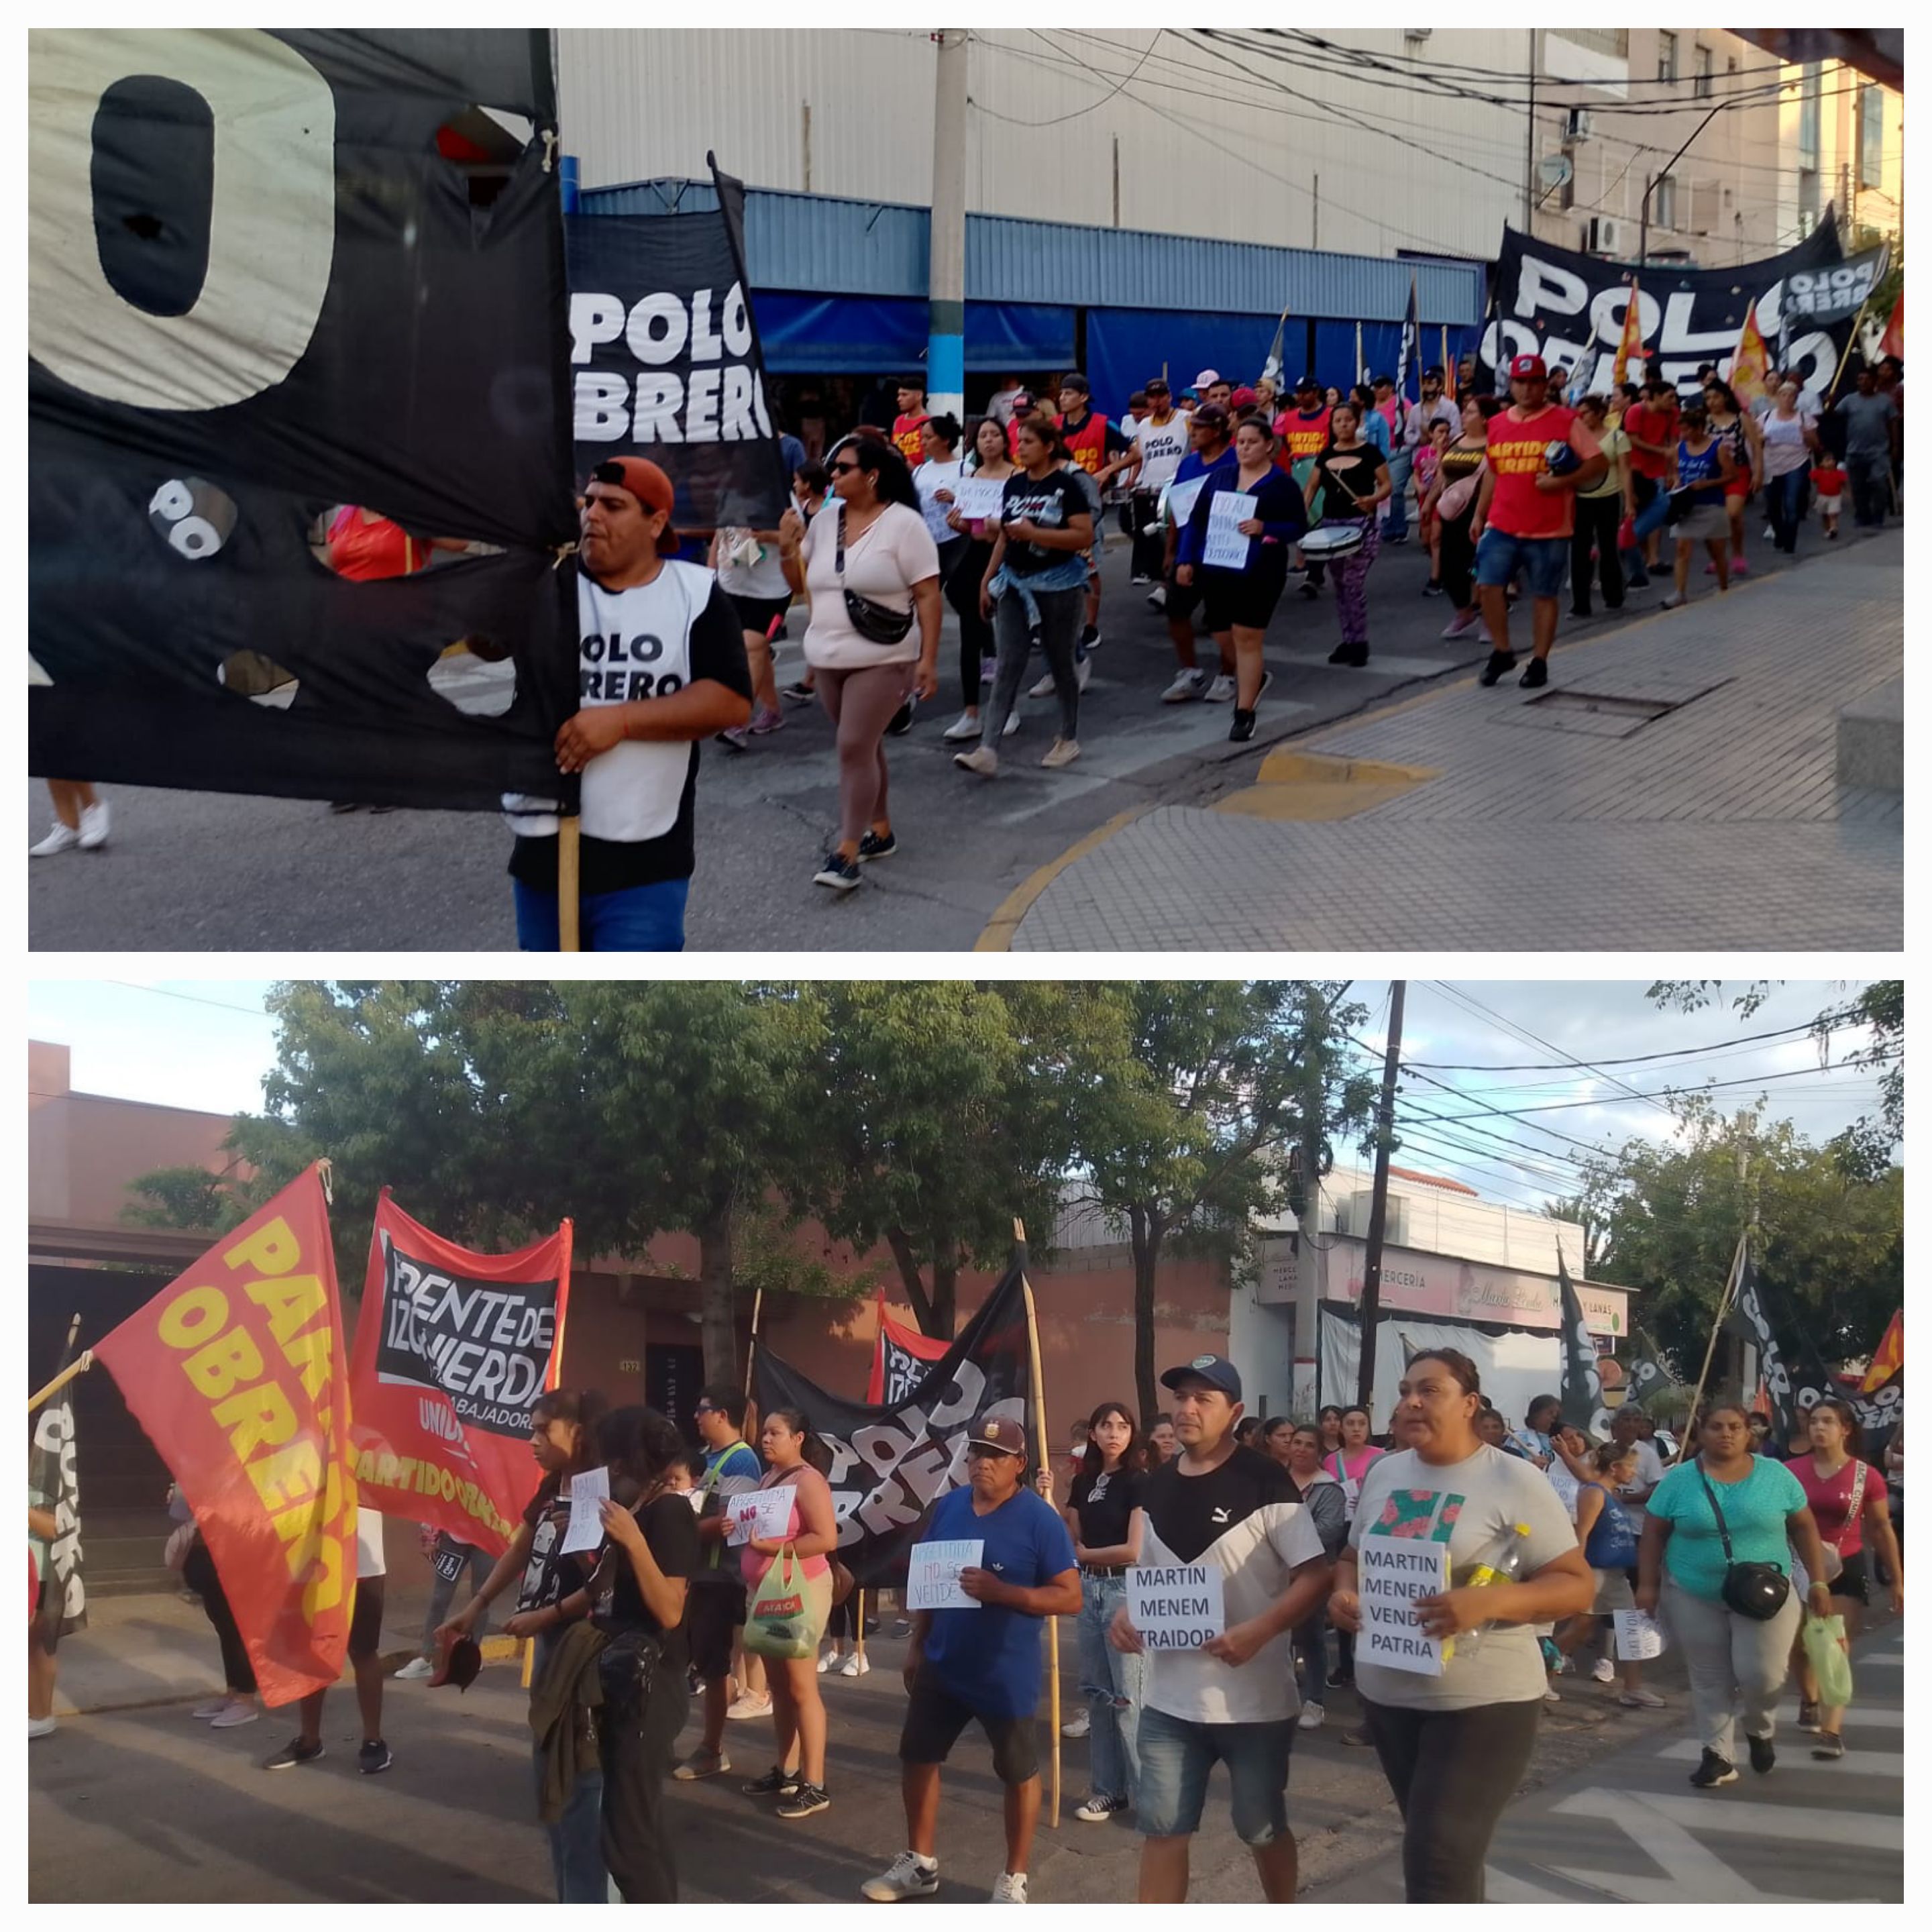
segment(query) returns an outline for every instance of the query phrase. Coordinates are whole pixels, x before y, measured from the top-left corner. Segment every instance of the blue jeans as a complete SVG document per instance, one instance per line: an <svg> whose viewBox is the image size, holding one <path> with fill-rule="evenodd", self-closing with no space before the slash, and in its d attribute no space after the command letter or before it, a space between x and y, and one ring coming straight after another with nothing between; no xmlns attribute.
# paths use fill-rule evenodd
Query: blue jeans
<svg viewBox="0 0 1932 1932"><path fill-rule="evenodd" d="M684 922L688 880L674 880L604 893L584 896L580 901L580 938L582 950L604 952L682 952L684 946ZM556 952L560 947L557 894L542 891L512 880L519 949L526 951Z"/></svg>
<svg viewBox="0 0 1932 1932"><path fill-rule="evenodd" d="M605 1904L610 1898L600 1838L603 1779L600 1766L594 1756L580 1776L560 1819L546 1826L558 1903ZM532 1679L540 1677L556 1640L554 1633L544 1632L536 1637ZM540 1741L533 1746L534 1778L539 1795L543 1781L543 1752Z"/></svg>
<svg viewBox="0 0 1932 1932"><path fill-rule="evenodd" d="M1382 534L1390 540L1399 540L1407 536L1408 519L1406 496L1412 472L1413 452L1406 449L1395 452L1388 458L1388 466L1393 490L1387 506L1387 514Z"/></svg>
<svg viewBox="0 0 1932 1932"><path fill-rule="evenodd" d="M1294 1720L1220 1724L1180 1719L1153 1707L1142 1712L1140 1727L1141 1787L1136 1822L1147 1837L1191 1836L1198 1828L1210 1774L1217 1759L1228 1768L1233 1826L1237 1836L1252 1849L1271 1844L1288 1830L1286 1794L1295 1728Z"/></svg>
<svg viewBox="0 0 1932 1932"><path fill-rule="evenodd" d="M1554 598L1560 593L1569 562L1570 541L1568 537L1526 538L1501 530L1492 525L1484 530L1476 552L1475 579L1484 587L1506 587L1520 567L1524 572L1529 595L1533 598Z"/></svg>
<svg viewBox="0 0 1932 1932"><path fill-rule="evenodd" d="M1775 549L1795 554L1808 476L1805 470L1801 469L1766 481L1766 494L1768 515L1774 530Z"/></svg>
<svg viewBox="0 0 1932 1932"><path fill-rule="evenodd" d="M1145 1658L1114 1649L1107 1640L1107 1629L1126 1599L1124 1576L1082 1574L1082 1606L1076 1624L1081 1690L1090 1707L1090 1768L1092 1792L1097 1796L1137 1798L1139 1784L1138 1730Z"/></svg>
<svg viewBox="0 0 1932 1932"><path fill-rule="evenodd" d="M1292 1652L1296 1661L1299 1694L1303 1705L1324 1706L1328 1664L1327 1622L1324 1607L1318 1607L1293 1630L1292 1639Z"/></svg>
<svg viewBox="0 0 1932 1932"><path fill-rule="evenodd" d="M463 1554L463 1565L454 1576L446 1579L439 1573L434 1573L430 1598L424 1624L421 1654L428 1658L434 1657L434 1630L447 1617L458 1587L467 1570L471 1593L474 1595L487 1580L494 1565L494 1559L480 1547L466 1544L445 1531L439 1538L439 1553L454 1550ZM489 1619L486 1607L471 1634L479 1639L488 1633Z"/></svg>

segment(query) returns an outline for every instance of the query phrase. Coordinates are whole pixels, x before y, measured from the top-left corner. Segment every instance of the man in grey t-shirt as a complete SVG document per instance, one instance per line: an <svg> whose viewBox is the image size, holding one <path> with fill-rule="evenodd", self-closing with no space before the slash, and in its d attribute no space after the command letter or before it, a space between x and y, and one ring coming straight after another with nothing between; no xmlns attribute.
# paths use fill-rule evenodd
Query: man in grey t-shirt
<svg viewBox="0 0 1932 1932"><path fill-rule="evenodd" d="M1855 518L1860 527L1875 528L1882 526L1898 437L1898 411L1891 398L1877 391L1875 370L1868 366L1858 374L1856 392L1840 400L1836 408L1846 427L1846 466L1853 496Z"/></svg>

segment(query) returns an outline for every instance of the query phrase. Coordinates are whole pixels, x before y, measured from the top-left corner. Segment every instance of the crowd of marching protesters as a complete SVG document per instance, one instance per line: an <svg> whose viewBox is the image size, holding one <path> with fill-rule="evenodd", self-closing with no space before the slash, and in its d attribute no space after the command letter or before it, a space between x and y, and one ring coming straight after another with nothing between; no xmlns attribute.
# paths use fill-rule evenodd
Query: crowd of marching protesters
<svg viewBox="0 0 1932 1932"><path fill-rule="evenodd" d="M1876 1592L1903 1612L1902 1558L1887 1480L1903 1481L1903 1431L1870 1463L1848 1404L1821 1400L1786 1444L1738 1402L1707 1402L1680 1445L1634 1402L1614 1411L1595 1444L1545 1395L1515 1424L1492 1406L1468 1358L1445 1348L1412 1358L1384 1432L1364 1406L1327 1406L1309 1420L1246 1415L1235 1365L1204 1354L1161 1376L1172 1406L1144 1431L1130 1405L1108 1400L1072 1425L1064 1462L1037 1468L1021 1422L995 1412L970 1426L962 1482L934 1502L919 1540L979 1547L956 1580L967 1606L902 1613L904 1847L860 1889L882 1903L939 1892L944 1765L969 1726L982 1732L1004 1797L1004 1858L992 1897L1023 1904L1041 1798L1039 1734L1046 1622L1069 1619L1081 1708L1064 1730L1088 1740L1088 1791L1074 1816L1096 1824L1124 1814L1140 1836L1140 1900L1181 1902L1216 1762L1225 1766L1232 1820L1270 1901L1292 1900L1298 1870L1288 1799L1293 1746L1343 1694L1360 1714L1341 1740L1373 1751L1401 1814L1405 1889L1411 1901L1480 1901L1488 1844L1528 1767L1543 1712L1580 1668L1633 1709L1664 1708L1622 1635L1655 1624L1684 1659L1700 1762L1688 1781L1702 1792L1774 1769L1780 1700L1794 1678L1811 1756L1839 1759L1850 1681L1842 1658ZM863 1672L868 1619L843 1563L827 1452L796 1408L764 1414L751 1442L743 1394L712 1383L698 1398L695 1450L662 1414L572 1390L547 1392L532 1408L532 1448L541 1481L506 1552L493 1564L444 1538L421 1657L400 1674L466 1684L480 1666L475 1639L502 1599L511 1637L529 1641L532 1791L561 1903L676 1899L679 1784L724 1779L781 1821L805 1821L833 1804L838 1755L820 1680ZM1362 1648L1364 1537L1446 1544L1445 1580L1407 1606L1419 1636L1442 1647L1438 1669L1396 1668ZM1150 1645L1132 1622L1129 1573L1190 1564L1219 1572L1221 1630L1198 1648ZM382 1520L362 1511L352 1658L366 1774L393 1762L382 1735ZM224 1729L258 1715L246 1654L190 1521L179 1562L218 1636L230 1688L194 1716ZM595 1546L569 1536L572 1477L608 1472ZM293 1769L322 1756L318 1694L267 1769ZM770 1744L734 1772L729 1718L770 1725ZM473 1593L450 1613L466 1562Z"/></svg>

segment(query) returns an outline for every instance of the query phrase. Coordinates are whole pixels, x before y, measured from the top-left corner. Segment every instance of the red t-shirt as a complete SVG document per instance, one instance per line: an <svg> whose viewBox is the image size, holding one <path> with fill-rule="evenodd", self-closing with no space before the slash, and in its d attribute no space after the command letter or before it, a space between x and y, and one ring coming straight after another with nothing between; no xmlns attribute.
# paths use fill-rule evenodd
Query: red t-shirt
<svg viewBox="0 0 1932 1932"><path fill-rule="evenodd" d="M1285 412L1277 417L1274 426L1277 436L1284 440L1286 458L1290 464L1317 458L1328 442L1331 410L1325 405L1312 416L1306 416L1298 409Z"/></svg>
<svg viewBox="0 0 1932 1932"><path fill-rule="evenodd" d="M1863 1547L1863 1510L1871 1496L1887 1495L1885 1478L1876 1468L1866 1464L1867 1475L1858 1515L1847 1522L1858 1460L1850 1457L1833 1478L1819 1477L1812 1456L1805 1454L1786 1465L1802 1487L1824 1544L1836 1550L1841 1558L1860 1552Z"/></svg>
<svg viewBox="0 0 1932 1932"><path fill-rule="evenodd" d="M924 424L930 419L927 414L900 415L895 418L892 440L910 466L916 467L925 460L921 431Z"/></svg>
<svg viewBox="0 0 1932 1932"><path fill-rule="evenodd" d="M1496 479L1487 524L1513 536L1534 539L1568 537L1573 530L1574 491L1544 492L1535 488L1536 478L1547 471L1546 448L1552 441L1566 441L1578 455L1586 459L1600 454L1599 441L1568 407L1549 404L1527 419L1520 419L1514 408L1500 412L1488 424L1487 461Z"/></svg>
<svg viewBox="0 0 1932 1932"><path fill-rule="evenodd" d="M1640 404L1625 410L1622 425L1628 435L1661 446L1665 453L1654 455L1632 446L1628 459L1634 472L1660 481L1669 472L1669 449L1676 440L1677 412L1671 408L1659 410Z"/></svg>
<svg viewBox="0 0 1932 1932"><path fill-rule="evenodd" d="M430 553L428 546L409 536L398 524L386 518L364 524L357 508L348 508L340 513L328 535L331 566L338 577L358 581L377 580L414 573L428 565Z"/></svg>

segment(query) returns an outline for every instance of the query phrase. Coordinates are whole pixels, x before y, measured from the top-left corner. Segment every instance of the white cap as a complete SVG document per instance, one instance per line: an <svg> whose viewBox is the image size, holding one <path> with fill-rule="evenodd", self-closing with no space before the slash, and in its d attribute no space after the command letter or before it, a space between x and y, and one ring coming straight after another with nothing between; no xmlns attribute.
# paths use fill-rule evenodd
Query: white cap
<svg viewBox="0 0 1932 1932"><path fill-rule="evenodd" d="M1193 386L1197 392L1217 383L1222 380L1218 371L1209 368L1200 372L1194 380Z"/></svg>

